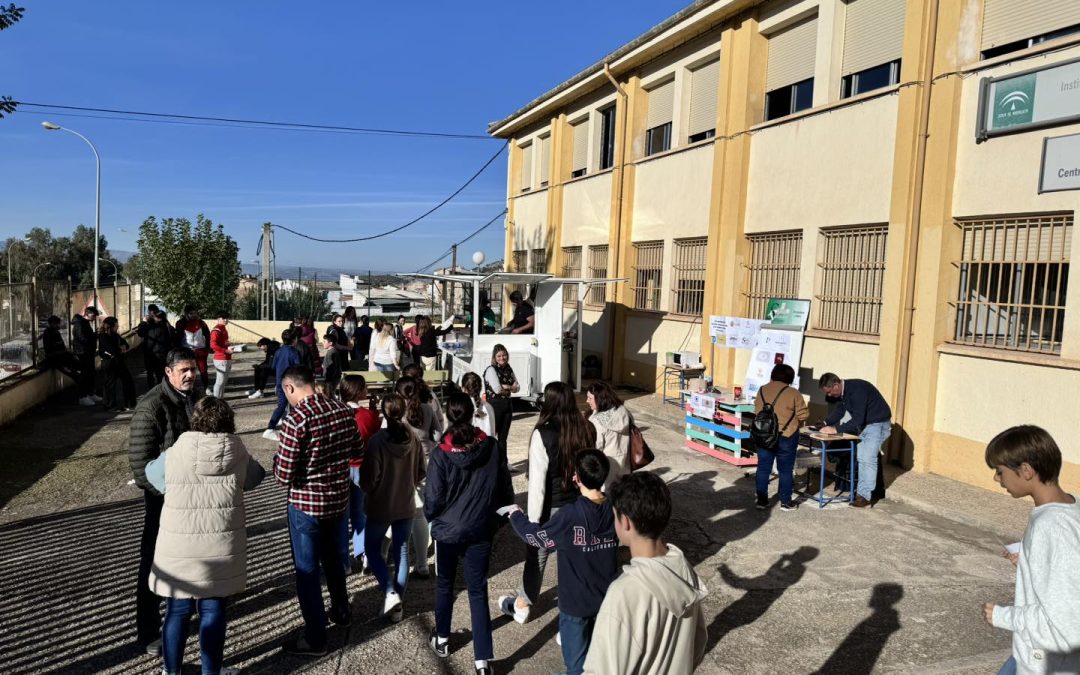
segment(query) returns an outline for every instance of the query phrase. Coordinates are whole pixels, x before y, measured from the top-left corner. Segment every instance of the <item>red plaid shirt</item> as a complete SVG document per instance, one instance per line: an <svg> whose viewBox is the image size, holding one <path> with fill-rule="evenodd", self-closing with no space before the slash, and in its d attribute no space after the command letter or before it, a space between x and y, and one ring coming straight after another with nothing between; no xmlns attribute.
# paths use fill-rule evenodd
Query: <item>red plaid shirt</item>
<svg viewBox="0 0 1080 675"><path fill-rule="evenodd" d="M288 503L316 518L336 516L346 512L349 498L349 459L363 457L364 445L358 431L352 410L343 403L313 395L301 400L285 417L279 431L279 447L273 462L274 473L278 481L289 488Z"/></svg>

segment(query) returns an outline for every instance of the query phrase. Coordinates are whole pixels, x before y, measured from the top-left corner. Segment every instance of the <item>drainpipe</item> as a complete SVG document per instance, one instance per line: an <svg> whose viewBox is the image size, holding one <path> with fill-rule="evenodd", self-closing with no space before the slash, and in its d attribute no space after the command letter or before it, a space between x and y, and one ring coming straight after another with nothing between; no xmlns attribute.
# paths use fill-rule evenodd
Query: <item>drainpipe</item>
<svg viewBox="0 0 1080 675"><path fill-rule="evenodd" d="M905 271L904 290L905 303L902 313L901 337L896 410L896 421L902 427L905 420L911 352L913 315L915 310L914 296L916 284L918 255L921 227L921 212L925 178L929 120L930 116L938 20L939 0L930 3L929 32L929 50L924 65L921 79L926 91L924 103L920 112L916 161L917 167L913 198L914 206L911 223L911 232L907 246L906 257L909 262Z"/></svg>
<svg viewBox="0 0 1080 675"><path fill-rule="evenodd" d="M625 90L614 77L608 63L603 63L603 70L604 74L614 87L623 104L624 120L620 143L619 152L613 168L613 174L617 175L616 221L616 244L613 257L609 262L609 278L611 269L619 274L621 259L622 218L624 195L624 175L625 157L628 150L626 143L630 124L628 102L628 96ZM616 328L613 316L608 337L608 355L615 355ZM610 379L614 380L613 357L608 360L608 367L610 374ZM617 311L613 308L613 314Z"/></svg>

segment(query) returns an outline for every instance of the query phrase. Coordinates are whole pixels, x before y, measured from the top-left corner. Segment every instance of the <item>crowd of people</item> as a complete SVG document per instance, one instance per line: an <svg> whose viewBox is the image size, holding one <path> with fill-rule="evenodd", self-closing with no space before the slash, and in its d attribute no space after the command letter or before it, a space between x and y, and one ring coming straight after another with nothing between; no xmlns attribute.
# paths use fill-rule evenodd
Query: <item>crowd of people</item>
<svg viewBox="0 0 1080 675"><path fill-rule="evenodd" d="M492 609L523 625L533 617L549 555L558 551L559 642L567 673L690 673L703 659L707 635L701 604L708 591L680 549L663 538L672 510L668 486L652 472L631 470L633 417L608 382L590 384L583 414L571 386L555 381L545 387L528 446L525 506L516 505L507 453L513 395L520 389L505 347L497 345L483 373L467 373L443 406L424 381L425 345L439 330L420 316L412 333L399 322L370 321L350 311L334 318L322 342L322 359L309 321L299 320L276 341L263 337L248 398L260 398L272 375L278 401L263 437L278 444L270 472L287 491L287 521L303 631L282 644L291 655L320 656L329 651L328 624L350 626L353 612L344 581L349 573L374 575L383 602L376 611L392 624L403 619L409 584L435 578L435 624L427 645L439 659L449 656L457 568L462 566L470 610L475 671L493 673ZM179 673L192 614L197 613L203 673L231 673L223 665L227 600L245 590L247 569L243 491L256 487L266 474L236 434L233 410L224 398L232 363L227 314L219 312L212 330L191 307L173 327L153 305L139 328L149 389L132 416L128 453L135 484L143 490L144 516L136 597L137 638L141 647L162 657L165 673ZM1046 430L1025 424L1000 433L986 447L985 460L1009 495L1036 503L1024 540L1005 555L1017 568L1015 605L985 604L986 623L1013 632L1013 649L1000 674L1080 672L1080 504L1058 484L1062 453ZM856 461L838 481L856 494L851 506L866 509L878 500L879 450L891 433L891 409L872 383L825 373L817 385L834 406L817 426L823 434L845 433L860 437ZM110 408L135 407L134 384L124 360L130 348L110 316L94 331L98 311L90 306L74 320L73 350L65 349L57 317L50 317L43 341L47 363L79 380L80 404L95 405L94 358L100 356L105 385L102 400ZM755 506L768 509L768 483L776 465L781 510L794 510L791 479L798 435L810 416L790 366L779 364L756 398L758 457ZM495 533L506 524L524 543L525 561L518 590L489 602L488 575ZM391 389L376 398L348 364L366 351L362 365L398 374ZM617 568L618 546L630 549L630 565ZM215 379L209 390L207 360L212 353Z"/></svg>

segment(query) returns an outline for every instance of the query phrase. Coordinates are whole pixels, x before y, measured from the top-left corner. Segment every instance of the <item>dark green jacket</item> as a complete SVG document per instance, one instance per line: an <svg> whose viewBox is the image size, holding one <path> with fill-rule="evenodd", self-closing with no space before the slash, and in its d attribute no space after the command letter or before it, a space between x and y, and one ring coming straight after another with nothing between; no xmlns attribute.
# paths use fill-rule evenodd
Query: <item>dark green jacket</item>
<svg viewBox="0 0 1080 675"><path fill-rule="evenodd" d="M194 392L184 397L165 380L148 391L135 410L130 426L128 453L130 466L137 486L154 494L160 494L147 480L145 466L174 444L179 436L190 429L190 413L194 406Z"/></svg>

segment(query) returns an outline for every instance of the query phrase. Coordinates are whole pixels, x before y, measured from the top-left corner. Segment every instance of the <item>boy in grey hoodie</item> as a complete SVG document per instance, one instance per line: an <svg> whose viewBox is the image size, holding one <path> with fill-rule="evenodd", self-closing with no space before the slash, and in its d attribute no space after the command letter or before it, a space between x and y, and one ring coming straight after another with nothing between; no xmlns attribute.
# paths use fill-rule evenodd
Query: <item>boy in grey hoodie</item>
<svg viewBox="0 0 1080 675"><path fill-rule="evenodd" d="M680 549L663 541L662 536L670 518L671 500L667 485L657 476L649 472L637 472L621 477L607 492L615 515L615 530L620 542L630 548L632 559L619 578L610 585L597 617L584 672L599 675L646 674L667 675L691 674L703 659L707 637L701 605L707 590Z"/></svg>

